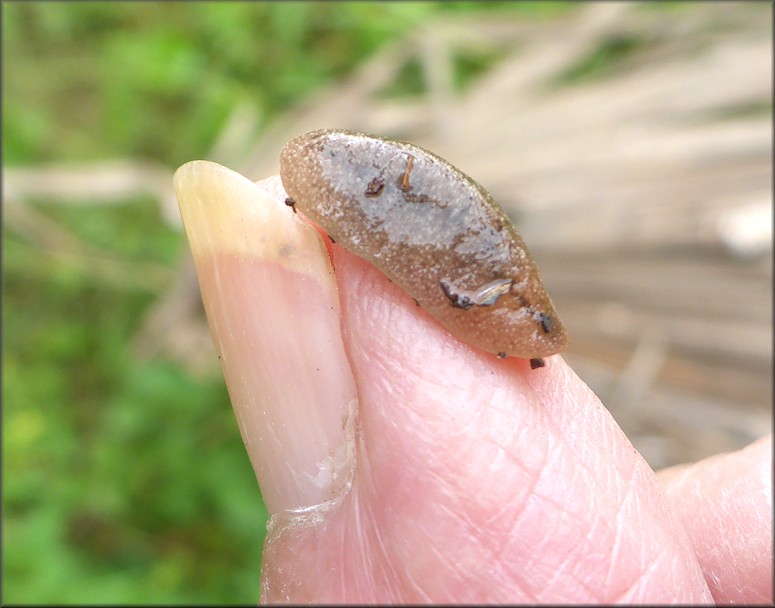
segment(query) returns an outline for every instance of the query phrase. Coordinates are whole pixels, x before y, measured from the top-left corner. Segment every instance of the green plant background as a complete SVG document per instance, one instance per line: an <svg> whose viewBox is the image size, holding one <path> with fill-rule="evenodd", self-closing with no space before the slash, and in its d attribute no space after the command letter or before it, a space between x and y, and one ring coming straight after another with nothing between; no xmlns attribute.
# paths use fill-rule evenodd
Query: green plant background
<svg viewBox="0 0 775 608"><path fill-rule="evenodd" d="M87 244L140 268L156 268L155 281L138 281L129 276L101 277L85 270L85 261L40 250L3 224L3 602L8 603L255 603L259 596L259 568L267 514L230 409L223 380L193 377L178 363L158 358L140 364L127 347L165 283L173 282L185 237L162 222L155 201L139 197L119 205L57 206L29 203ZM52 161L85 161L131 157L153 160L172 168L207 154L234 105L245 99L258 105L265 125L321 85L346 75L362 59L420 23L449 11L501 11L512 19L555 14L568 8L562 3L105 3L2 3L3 62L3 165L23 166Z"/></svg>

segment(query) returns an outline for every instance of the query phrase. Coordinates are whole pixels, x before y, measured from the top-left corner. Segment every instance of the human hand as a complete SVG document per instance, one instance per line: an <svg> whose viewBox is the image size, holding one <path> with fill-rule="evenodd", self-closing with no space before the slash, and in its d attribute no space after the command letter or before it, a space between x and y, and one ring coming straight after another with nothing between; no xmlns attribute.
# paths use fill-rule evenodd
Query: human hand
<svg viewBox="0 0 775 608"><path fill-rule="evenodd" d="M262 601L320 602L695 603L772 603L771 438L764 439L742 451L655 476L595 396L558 355L547 359L545 368L531 370L526 360L497 358L465 346L441 329L411 298L370 265L331 242L283 204L284 194L277 178L256 184L214 163L195 162L176 173L176 186L208 317L236 416L271 517L262 564Z"/></svg>

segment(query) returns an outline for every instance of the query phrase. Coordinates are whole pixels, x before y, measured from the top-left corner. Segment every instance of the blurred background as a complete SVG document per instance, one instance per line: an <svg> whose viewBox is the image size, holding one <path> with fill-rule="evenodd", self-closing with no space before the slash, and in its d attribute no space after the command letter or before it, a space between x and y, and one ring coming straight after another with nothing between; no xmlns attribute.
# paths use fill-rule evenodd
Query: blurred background
<svg viewBox="0 0 775 608"><path fill-rule="evenodd" d="M207 327L172 188L172 172L187 160L210 158L257 180L276 172L278 151L290 137L317 127L352 128L412 141L450 160L483 184L510 213L532 251L572 339L566 358L600 398L651 465L658 468L742 447L772 429L772 15L768 3L550 3L468 2L334 3L3 3L2 8L3 108L3 603L256 603L266 513L231 410Z"/></svg>

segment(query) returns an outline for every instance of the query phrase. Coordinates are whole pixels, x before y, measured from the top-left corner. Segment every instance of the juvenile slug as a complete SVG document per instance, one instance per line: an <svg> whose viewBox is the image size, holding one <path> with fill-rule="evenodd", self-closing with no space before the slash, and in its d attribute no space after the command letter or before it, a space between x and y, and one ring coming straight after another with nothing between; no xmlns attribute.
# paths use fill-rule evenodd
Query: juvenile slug
<svg viewBox="0 0 775 608"><path fill-rule="evenodd" d="M536 264L507 215L482 186L443 159L412 144L345 130L317 130L292 139L280 152L280 177L291 202L348 250L374 264L427 310L449 333L468 344L501 357L510 356L529 358L537 368L540 358L561 352L567 344L566 332L541 281Z"/></svg>

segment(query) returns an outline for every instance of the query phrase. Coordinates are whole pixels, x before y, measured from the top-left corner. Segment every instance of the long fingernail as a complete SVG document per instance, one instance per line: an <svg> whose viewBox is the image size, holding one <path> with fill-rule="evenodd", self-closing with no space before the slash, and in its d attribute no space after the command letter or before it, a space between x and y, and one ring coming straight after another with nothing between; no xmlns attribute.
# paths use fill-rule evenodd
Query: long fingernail
<svg viewBox="0 0 775 608"><path fill-rule="evenodd" d="M318 232L267 191L283 191L278 180L261 187L229 169L208 161L191 161L175 173L175 185L186 231L197 269L203 301L238 424L270 513L313 506L342 494L352 479L353 461L352 423L356 404L356 390L341 339L339 305L336 283L327 250Z"/></svg>

